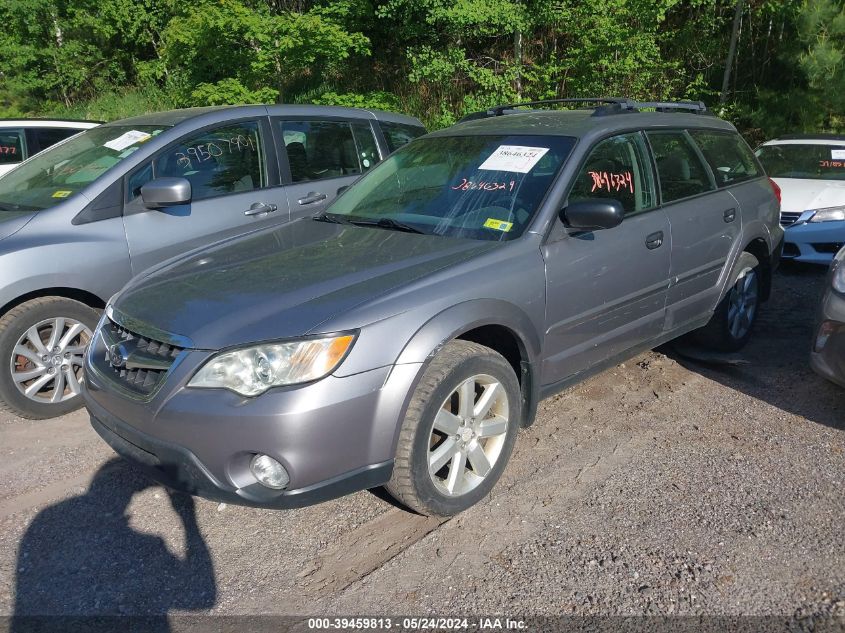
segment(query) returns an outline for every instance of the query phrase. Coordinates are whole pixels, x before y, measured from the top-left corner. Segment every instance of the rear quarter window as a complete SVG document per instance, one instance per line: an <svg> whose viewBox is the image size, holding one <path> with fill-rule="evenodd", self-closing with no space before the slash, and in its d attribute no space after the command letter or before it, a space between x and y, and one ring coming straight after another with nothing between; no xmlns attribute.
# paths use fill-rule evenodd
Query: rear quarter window
<svg viewBox="0 0 845 633"><path fill-rule="evenodd" d="M23 130L0 130L0 165L14 164L23 161Z"/></svg>
<svg viewBox="0 0 845 633"><path fill-rule="evenodd" d="M380 121L379 124L382 130L390 152L393 152L419 136L426 134L426 130L422 127L413 125L390 122Z"/></svg>
<svg viewBox="0 0 845 633"><path fill-rule="evenodd" d="M711 169L717 184L720 188L752 179L763 174L752 152L745 142L738 134L727 132L720 132L705 130L688 130L689 134L700 149Z"/></svg>

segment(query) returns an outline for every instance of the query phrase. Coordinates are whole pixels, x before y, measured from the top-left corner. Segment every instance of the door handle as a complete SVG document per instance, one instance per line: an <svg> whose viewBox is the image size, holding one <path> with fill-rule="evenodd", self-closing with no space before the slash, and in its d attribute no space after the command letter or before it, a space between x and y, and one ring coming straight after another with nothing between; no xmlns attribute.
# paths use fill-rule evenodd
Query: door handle
<svg viewBox="0 0 845 633"><path fill-rule="evenodd" d="M724 221L727 223L733 222L736 217L736 208L730 208L732 209L725 210L723 214Z"/></svg>
<svg viewBox="0 0 845 633"><path fill-rule="evenodd" d="M254 216L277 211L277 205L273 204L267 204L259 202L252 204L248 210L244 211L244 216Z"/></svg>
<svg viewBox="0 0 845 633"><path fill-rule="evenodd" d="M299 205L305 205L310 204L324 200L327 198L327 194L316 192L308 192L305 197L298 199L297 201Z"/></svg>
<svg viewBox="0 0 845 633"><path fill-rule="evenodd" d="M655 249L661 246L663 242L664 237L664 233L662 231L658 231L647 236L645 243L648 249Z"/></svg>

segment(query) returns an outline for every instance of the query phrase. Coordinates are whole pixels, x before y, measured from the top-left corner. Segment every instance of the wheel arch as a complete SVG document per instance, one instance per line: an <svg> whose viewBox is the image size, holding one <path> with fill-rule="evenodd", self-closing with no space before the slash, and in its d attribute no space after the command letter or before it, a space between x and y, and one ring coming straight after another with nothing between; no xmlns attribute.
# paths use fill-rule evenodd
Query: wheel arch
<svg viewBox="0 0 845 633"><path fill-rule="evenodd" d="M538 359L541 345L537 329L528 315L518 307L505 301L484 299L466 302L443 311L424 324L407 343L395 364L422 363L408 399L434 356L444 345L453 340L464 340L476 342L492 349L503 356L514 370L522 392L522 425L527 426L533 423L539 399Z"/></svg>
<svg viewBox="0 0 845 633"><path fill-rule="evenodd" d="M767 241L761 237L757 237L750 240L743 248L741 252L747 252L754 256L758 261L760 266L760 273L761 280L760 297L761 301L767 301L771 295L772 275L773 274L770 250Z"/></svg>
<svg viewBox="0 0 845 633"><path fill-rule="evenodd" d="M105 308L105 301L94 293L76 288L64 287L51 287L31 291L20 295L9 301L0 308L0 317L16 307L32 299L48 297L60 297L77 301L97 310L101 310Z"/></svg>

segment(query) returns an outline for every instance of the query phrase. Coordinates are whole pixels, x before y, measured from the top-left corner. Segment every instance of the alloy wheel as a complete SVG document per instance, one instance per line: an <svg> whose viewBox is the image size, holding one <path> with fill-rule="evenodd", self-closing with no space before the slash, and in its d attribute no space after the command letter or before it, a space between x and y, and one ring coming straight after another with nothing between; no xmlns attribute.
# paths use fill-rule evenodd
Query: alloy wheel
<svg viewBox="0 0 845 633"><path fill-rule="evenodd" d="M509 403L505 388L492 376L481 374L470 377L459 385L442 404L435 417L429 440L428 464L430 477L436 488L442 493L449 496L459 496L467 493L479 485L492 470L502 452L507 434L509 421Z"/></svg>
<svg viewBox="0 0 845 633"><path fill-rule="evenodd" d="M13 348L11 359L11 378L18 390L30 400L41 403L57 403L64 402L79 395L81 390L83 354L94 333L84 324L72 318L57 317L38 322L24 332Z"/></svg>
<svg viewBox="0 0 845 633"><path fill-rule="evenodd" d="M728 325L731 336L735 339L742 339L749 331L753 322L758 303L758 282L756 273L753 269L749 268L741 272L730 293L728 312Z"/></svg>

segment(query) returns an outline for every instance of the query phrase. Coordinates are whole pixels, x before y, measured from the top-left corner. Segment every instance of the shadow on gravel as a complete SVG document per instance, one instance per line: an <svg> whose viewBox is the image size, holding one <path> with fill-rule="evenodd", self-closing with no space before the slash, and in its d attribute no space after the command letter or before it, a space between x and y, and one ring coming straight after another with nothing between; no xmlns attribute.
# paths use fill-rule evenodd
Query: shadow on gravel
<svg viewBox="0 0 845 633"><path fill-rule="evenodd" d="M43 509L32 521L19 546L16 573L15 607L11 625L12 632L71 630L99 631L114 630L120 616L143 616L143 631L169 631L166 614L172 610L197 610L210 608L216 603L217 591L213 566L207 546L198 529L193 497L166 493L184 529L184 556L174 555L159 536L138 532L130 526L127 508L134 495L154 485L142 472L125 462L116 459L108 462L98 470L86 492Z"/></svg>
<svg viewBox="0 0 845 633"><path fill-rule="evenodd" d="M845 430L845 390L816 375L809 366L809 354L818 306L821 299L826 272L824 267L784 262L773 280L772 297L761 309L749 344L740 353L727 355L723 363L718 362L718 354L711 354L704 350L703 359L697 359L679 344L675 349L671 344L661 350L683 366L712 380L765 402L782 410L839 430Z"/></svg>

